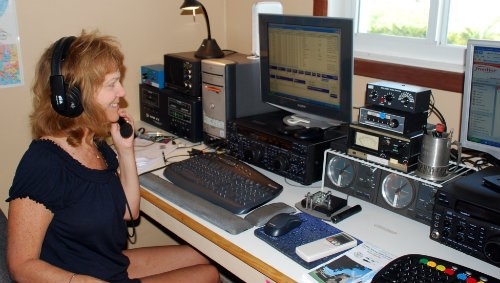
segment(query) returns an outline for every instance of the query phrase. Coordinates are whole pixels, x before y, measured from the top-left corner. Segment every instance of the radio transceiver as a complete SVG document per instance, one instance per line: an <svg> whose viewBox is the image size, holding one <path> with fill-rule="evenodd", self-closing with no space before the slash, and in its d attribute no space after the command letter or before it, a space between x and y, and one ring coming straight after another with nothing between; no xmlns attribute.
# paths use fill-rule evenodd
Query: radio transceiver
<svg viewBox="0 0 500 283"><path fill-rule="evenodd" d="M378 163L391 168L405 172L409 172L416 168L418 164L418 158L421 147L423 135L423 131L418 131L405 135L393 133L354 123L349 124L348 141L347 139L348 149L348 154L362 159Z"/></svg>
<svg viewBox="0 0 500 283"><path fill-rule="evenodd" d="M297 139L290 135L280 133L276 129L283 125L282 118L286 115L282 112L272 112L239 118L229 122L228 127L227 138L229 154L249 163L300 183L307 185L321 179L321 171L323 163L324 151L329 148L332 140L346 135L342 133L330 132L326 132L322 138L310 141Z"/></svg>
<svg viewBox="0 0 500 283"><path fill-rule="evenodd" d="M422 130L426 127L428 111L417 113L412 113L396 110L387 111L387 109L375 106L368 106L366 107L361 107L359 111L359 123L402 134L406 134Z"/></svg>
<svg viewBox="0 0 500 283"><path fill-rule="evenodd" d="M429 107L431 91L429 88L426 88L393 82L383 81L368 83L366 89L366 99L365 101L367 105L376 105L407 112L414 113L419 113L428 111Z"/></svg>
<svg viewBox="0 0 500 283"><path fill-rule="evenodd" d="M492 264L500 268L500 209L498 205L500 202L500 193L488 187L483 181L490 176L496 176L500 175L500 169L497 167L488 167L464 177L439 189L435 197L435 202L431 227L430 232L430 238L445 245Z"/></svg>

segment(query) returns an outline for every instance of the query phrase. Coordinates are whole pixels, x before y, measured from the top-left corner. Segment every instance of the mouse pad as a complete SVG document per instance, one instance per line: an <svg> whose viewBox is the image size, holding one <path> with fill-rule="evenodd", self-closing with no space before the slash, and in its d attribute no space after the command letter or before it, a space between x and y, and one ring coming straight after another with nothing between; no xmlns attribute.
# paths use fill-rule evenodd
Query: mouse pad
<svg viewBox="0 0 500 283"><path fill-rule="evenodd" d="M295 252L296 247L328 236L342 232L341 230L329 224L318 218L305 213L298 213L297 216L299 216L302 221L301 225L286 234L279 237L275 237L265 234L262 226L254 231L255 236L264 241L299 264L309 270L334 258L340 253L319 259L311 262L307 262L300 258ZM357 240L357 245L362 243L358 238Z"/></svg>

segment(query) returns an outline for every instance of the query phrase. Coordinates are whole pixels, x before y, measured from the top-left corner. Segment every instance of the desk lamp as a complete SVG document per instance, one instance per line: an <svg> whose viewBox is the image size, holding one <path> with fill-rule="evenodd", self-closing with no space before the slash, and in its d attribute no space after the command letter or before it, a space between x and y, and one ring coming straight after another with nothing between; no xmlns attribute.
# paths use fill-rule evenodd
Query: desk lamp
<svg viewBox="0 0 500 283"><path fill-rule="evenodd" d="M207 27L208 37L204 39L200 47L195 53L195 57L203 59L224 57L224 54L218 45L215 39L211 38L210 24L207 12L205 8L199 1L195 0L185 0L180 8L183 10L191 10L193 11L201 7L204 15Z"/></svg>

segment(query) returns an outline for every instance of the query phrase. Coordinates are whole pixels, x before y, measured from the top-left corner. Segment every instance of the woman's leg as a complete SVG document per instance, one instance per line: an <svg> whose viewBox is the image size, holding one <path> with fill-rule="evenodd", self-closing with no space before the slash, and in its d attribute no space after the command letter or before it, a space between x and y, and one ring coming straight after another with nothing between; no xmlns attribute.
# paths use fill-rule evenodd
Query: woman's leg
<svg viewBox="0 0 500 283"><path fill-rule="evenodd" d="M173 245L169 246L165 246L151 247L132 249L124 251L124 254L128 256L130 261L130 265L128 271L130 278L141 278L141 282L146 283L151 282L220 282L218 270L201 254L194 249L187 245Z"/></svg>

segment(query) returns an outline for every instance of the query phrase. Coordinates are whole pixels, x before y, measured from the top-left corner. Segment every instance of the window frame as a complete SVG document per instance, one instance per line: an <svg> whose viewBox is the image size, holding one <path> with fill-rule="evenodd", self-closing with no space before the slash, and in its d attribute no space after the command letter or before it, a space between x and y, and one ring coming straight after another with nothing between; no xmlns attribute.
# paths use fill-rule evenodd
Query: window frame
<svg viewBox="0 0 500 283"><path fill-rule="evenodd" d="M457 71L443 70L431 65L427 67L415 66L403 61L397 63L393 63L378 59L362 58L358 55L355 55L354 62L354 74L356 75L394 81L410 84L418 85L447 91L463 93L464 74L463 69ZM346 3L345 1L333 0L313 0L313 15L318 16L325 16L333 12L328 10L333 8L330 1L337 1L344 13L348 12L352 13L352 9L355 9L355 5Z"/></svg>

